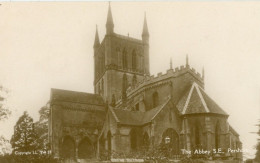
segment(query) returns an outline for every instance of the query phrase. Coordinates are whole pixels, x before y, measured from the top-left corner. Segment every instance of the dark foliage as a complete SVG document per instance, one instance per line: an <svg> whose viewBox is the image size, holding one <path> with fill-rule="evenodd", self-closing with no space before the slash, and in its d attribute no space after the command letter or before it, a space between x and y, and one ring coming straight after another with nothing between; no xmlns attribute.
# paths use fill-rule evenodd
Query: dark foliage
<svg viewBox="0 0 260 163"><path fill-rule="evenodd" d="M48 121L49 109L45 106L39 110L39 112L40 116L39 121L35 122L35 131L37 134L37 138L36 143L37 149L42 150L49 150L48 137Z"/></svg>
<svg viewBox="0 0 260 163"><path fill-rule="evenodd" d="M23 114L18 120L14 128L14 133L11 139L11 143L13 150L13 152L19 151L23 151L26 152L35 150L37 145L36 144L36 140L37 136L35 132L34 127L33 119L29 116L27 112L24 112Z"/></svg>
<svg viewBox="0 0 260 163"><path fill-rule="evenodd" d="M257 152L256 150L255 160L256 162L260 162L260 121L259 119L259 124L257 125L258 127L258 133L257 131L258 137L258 141L256 147Z"/></svg>
<svg viewBox="0 0 260 163"><path fill-rule="evenodd" d="M0 162L3 163L58 163L58 160L56 159L54 159L50 156L52 155L34 155L36 154L28 155L18 155L12 154L10 155L0 156Z"/></svg>

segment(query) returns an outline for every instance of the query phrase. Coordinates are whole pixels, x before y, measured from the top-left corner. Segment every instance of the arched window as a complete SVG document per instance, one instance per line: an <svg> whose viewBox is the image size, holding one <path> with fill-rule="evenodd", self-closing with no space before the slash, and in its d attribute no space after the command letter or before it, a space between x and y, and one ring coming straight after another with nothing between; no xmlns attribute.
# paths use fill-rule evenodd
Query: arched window
<svg viewBox="0 0 260 163"><path fill-rule="evenodd" d="M101 61L101 66L100 64L101 68L101 75L103 71L103 55L102 53L101 59L100 63Z"/></svg>
<svg viewBox="0 0 260 163"><path fill-rule="evenodd" d="M200 133L200 127L199 122L196 122L195 125L195 132L194 130L195 134L194 132L195 136L194 134L195 138L195 148L197 149L201 148L201 143L200 138L201 140Z"/></svg>
<svg viewBox="0 0 260 163"><path fill-rule="evenodd" d="M137 66L137 58L135 50L133 50L132 55L132 66L133 70L136 70Z"/></svg>
<svg viewBox="0 0 260 163"><path fill-rule="evenodd" d="M89 158L93 158L95 155L94 151L95 151L91 141L87 138L85 138L81 140L79 144L78 151L78 158L82 159Z"/></svg>
<svg viewBox="0 0 260 163"><path fill-rule="evenodd" d="M135 111L139 111L139 104L138 102L135 106Z"/></svg>
<svg viewBox="0 0 260 163"><path fill-rule="evenodd" d="M137 139L137 131L134 129L133 128L130 132L130 138L131 150L133 150L133 151L137 150L137 144L138 146Z"/></svg>
<svg viewBox="0 0 260 163"><path fill-rule="evenodd" d="M118 64L117 64L120 68L121 66L121 61L120 52L120 48L118 46L116 49L117 56L117 60Z"/></svg>
<svg viewBox="0 0 260 163"><path fill-rule="evenodd" d="M148 134L146 131L143 136L143 146L145 150L148 150L149 148L150 143Z"/></svg>
<svg viewBox="0 0 260 163"><path fill-rule="evenodd" d="M219 122L216 123L215 132L215 149L218 149L219 147L219 142L220 144L219 140L220 142L219 136L220 138L220 129Z"/></svg>
<svg viewBox="0 0 260 163"><path fill-rule="evenodd" d="M98 60L99 58L98 63L98 77L99 75L99 78L102 73L102 57L100 55L99 57Z"/></svg>
<svg viewBox="0 0 260 163"><path fill-rule="evenodd" d="M161 143L166 145L171 149L168 151L172 151L172 154L177 155L175 154L179 154L180 150L179 152L179 137L177 133L174 129L170 128L169 128L165 131L164 132L162 136L162 141Z"/></svg>
<svg viewBox="0 0 260 163"><path fill-rule="evenodd" d="M108 151L111 152L112 150L112 145L111 140L112 142L111 138L112 140L112 136L110 131L108 131L107 136L107 143Z"/></svg>
<svg viewBox="0 0 260 163"><path fill-rule="evenodd" d="M61 147L62 152L61 153L63 158L74 158L75 156L75 143L73 139L69 136L66 136L63 140L62 145L62 149Z"/></svg>
<svg viewBox="0 0 260 163"><path fill-rule="evenodd" d="M157 105L158 107L159 101L158 93L156 92L154 92L152 98L153 98L152 102L153 100L153 107L154 109Z"/></svg>
<svg viewBox="0 0 260 163"><path fill-rule="evenodd" d="M101 85L99 81L98 86L98 94L101 94Z"/></svg>
<svg viewBox="0 0 260 163"><path fill-rule="evenodd" d="M105 70L105 54L103 52L102 57L102 74Z"/></svg>
<svg viewBox="0 0 260 163"><path fill-rule="evenodd" d="M139 65L141 70L143 71L144 69L144 57L142 55L140 58L140 65Z"/></svg>
<svg viewBox="0 0 260 163"><path fill-rule="evenodd" d="M123 69L127 69L127 52L125 48L124 47L122 61L123 65Z"/></svg>

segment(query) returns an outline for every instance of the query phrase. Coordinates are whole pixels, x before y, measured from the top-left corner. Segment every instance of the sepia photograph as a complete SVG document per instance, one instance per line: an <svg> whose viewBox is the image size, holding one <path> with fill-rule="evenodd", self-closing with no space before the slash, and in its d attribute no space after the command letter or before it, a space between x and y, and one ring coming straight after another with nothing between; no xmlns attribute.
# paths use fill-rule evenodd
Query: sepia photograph
<svg viewBox="0 0 260 163"><path fill-rule="evenodd" d="M119 163L123 162L142 163L260 163L260 1L218 1L214 0L198 1L187 0L183 1L96 1L63 1L0 2L0 163Z"/></svg>

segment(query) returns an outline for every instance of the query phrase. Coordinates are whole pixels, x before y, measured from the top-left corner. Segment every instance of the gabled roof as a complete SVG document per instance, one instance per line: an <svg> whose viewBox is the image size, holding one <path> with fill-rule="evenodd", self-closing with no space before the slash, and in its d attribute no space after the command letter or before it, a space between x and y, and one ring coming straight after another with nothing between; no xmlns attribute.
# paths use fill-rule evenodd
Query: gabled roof
<svg viewBox="0 0 260 163"><path fill-rule="evenodd" d="M142 117L144 116L144 112L136 111L131 111L119 109L115 109L111 108L113 116L115 117L117 122L121 124L134 125L141 125L142 123Z"/></svg>
<svg viewBox="0 0 260 163"><path fill-rule="evenodd" d="M198 84L194 82L190 89L185 94L178 103L177 106L178 110L184 115L185 114L207 113L213 113L217 114L228 115L222 108L217 105L215 101L210 98L205 92Z"/></svg>
<svg viewBox="0 0 260 163"><path fill-rule="evenodd" d="M82 92L68 91L70 90L53 89L52 87L51 92L51 102L55 101L66 102L70 102L86 104L103 105L105 104L101 96L97 94L93 94Z"/></svg>
<svg viewBox="0 0 260 163"><path fill-rule="evenodd" d="M118 123L128 125L132 125L137 126L144 125L152 121L158 114L168 103L170 100L170 96L166 101L166 102L161 105L158 106L148 111L144 112L136 111L132 111L120 109L115 109L111 107L109 107L109 109L112 113L113 116Z"/></svg>

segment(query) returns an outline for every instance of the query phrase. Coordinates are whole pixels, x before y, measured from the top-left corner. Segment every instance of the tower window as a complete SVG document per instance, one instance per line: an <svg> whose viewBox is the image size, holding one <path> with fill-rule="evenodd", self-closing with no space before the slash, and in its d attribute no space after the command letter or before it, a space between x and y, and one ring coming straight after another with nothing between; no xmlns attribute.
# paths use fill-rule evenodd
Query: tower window
<svg viewBox="0 0 260 163"><path fill-rule="evenodd" d="M121 67L121 61L120 52L120 48L119 47L116 49L117 55L118 66Z"/></svg>
<svg viewBox="0 0 260 163"><path fill-rule="evenodd" d="M136 54L135 50L133 50L132 55L132 66L133 70L136 70L137 66L137 62L136 64L137 60Z"/></svg>
<svg viewBox="0 0 260 163"><path fill-rule="evenodd" d="M99 78L102 73L102 57L99 57L99 59L98 64L99 62L98 69L98 77L99 75Z"/></svg>

